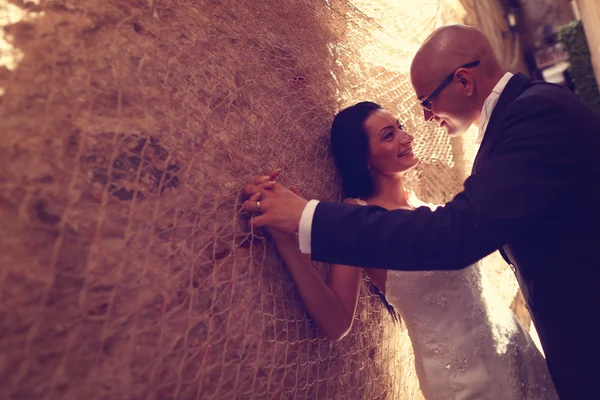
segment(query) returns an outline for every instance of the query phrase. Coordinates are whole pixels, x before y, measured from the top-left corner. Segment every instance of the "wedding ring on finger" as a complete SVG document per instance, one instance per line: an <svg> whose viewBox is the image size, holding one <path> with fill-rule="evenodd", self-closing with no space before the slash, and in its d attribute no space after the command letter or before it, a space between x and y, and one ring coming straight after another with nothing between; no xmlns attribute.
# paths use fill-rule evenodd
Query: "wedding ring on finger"
<svg viewBox="0 0 600 400"><path fill-rule="evenodd" d="M257 201L256 203L258 212L260 213L262 212L261 207L260 201Z"/></svg>

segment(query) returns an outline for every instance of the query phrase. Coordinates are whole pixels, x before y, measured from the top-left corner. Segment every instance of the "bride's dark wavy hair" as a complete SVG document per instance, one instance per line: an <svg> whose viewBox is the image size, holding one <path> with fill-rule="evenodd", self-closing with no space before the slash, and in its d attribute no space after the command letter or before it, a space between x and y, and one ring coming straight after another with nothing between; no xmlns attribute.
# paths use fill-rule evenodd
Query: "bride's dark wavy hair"
<svg viewBox="0 0 600 400"><path fill-rule="evenodd" d="M368 167L369 145L368 136L364 126L365 121L374 111L384 109L378 104L373 102L365 101L346 108L339 112L334 118L331 129L330 146L336 168L341 177L343 194L345 198L365 198L371 196L374 190L374 183ZM379 289L371 281L370 290L379 296L394 321L399 323L400 319L399 313L387 301Z"/></svg>

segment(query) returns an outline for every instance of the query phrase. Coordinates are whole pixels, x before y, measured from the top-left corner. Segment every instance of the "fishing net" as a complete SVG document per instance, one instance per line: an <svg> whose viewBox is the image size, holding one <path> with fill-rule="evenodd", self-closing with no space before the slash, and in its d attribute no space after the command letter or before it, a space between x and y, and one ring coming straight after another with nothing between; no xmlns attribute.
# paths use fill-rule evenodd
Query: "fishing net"
<svg viewBox="0 0 600 400"><path fill-rule="evenodd" d="M0 135L0 394L6 399L351 399L419 399L409 337L402 325L394 325L365 280L351 334L337 343L323 338L305 312L290 277L268 238L260 231L251 232L240 213L239 191L249 177L281 166L284 184L296 184L305 197L339 201L340 191L327 150L328 131L334 112L358 100L375 100L397 115L416 137L414 149L423 162L406 180L422 201L442 204L460 190L474 156L474 131L452 140L437 128L424 123L409 82L408 67L417 47L437 25L456 22L478 23L478 15L500 15L497 9L478 11L477 1L425 0L421 1L261 0L171 0L1 1L0 6ZM505 289L508 304L517 292L511 277L499 267L492 279ZM324 277L328 266L315 265Z"/></svg>

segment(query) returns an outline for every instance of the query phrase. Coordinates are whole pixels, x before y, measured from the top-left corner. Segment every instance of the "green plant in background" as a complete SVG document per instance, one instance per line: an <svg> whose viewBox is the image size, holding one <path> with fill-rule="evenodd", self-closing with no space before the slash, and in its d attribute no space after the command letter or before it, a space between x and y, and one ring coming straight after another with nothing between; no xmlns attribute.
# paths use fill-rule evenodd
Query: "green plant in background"
<svg viewBox="0 0 600 400"><path fill-rule="evenodd" d="M584 103L600 114L600 95L593 68L589 49L581 21L574 21L559 28L558 38L564 45L569 55L571 65L569 69L576 94Z"/></svg>

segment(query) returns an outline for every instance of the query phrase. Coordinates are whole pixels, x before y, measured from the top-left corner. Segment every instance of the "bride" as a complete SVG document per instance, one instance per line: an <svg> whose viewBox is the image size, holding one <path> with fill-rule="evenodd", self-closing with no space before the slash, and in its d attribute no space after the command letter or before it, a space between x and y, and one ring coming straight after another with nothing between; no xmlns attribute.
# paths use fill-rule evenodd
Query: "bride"
<svg viewBox="0 0 600 400"><path fill-rule="evenodd" d="M395 319L399 315L405 323L413 346L417 374L423 394L427 400L442 399L558 399L544 358L509 308L502 303L497 294L482 290L482 279L477 264L467 268L456 271L407 272L365 268L365 272L381 294L382 300ZM413 138L393 115L373 102L362 102L338 112L331 127L331 146L337 169L342 179L343 192L348 198L345 202L358 205L375 205L388 209L411 209L404 191L402 174L417 165L419 159L413 154L411 145ZM345 336L351 328L359 296L361 273L359 268L332 264L327 282L323 281L313 268L309 257L299 251L297 236L270 229L278 249L295 282L302 300L319 329L328 337L337 340ZM275 171L268 176L255 178L253 184L268 188L280 172Z"/></svg>

